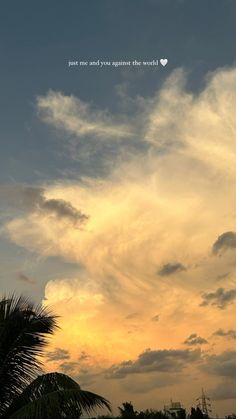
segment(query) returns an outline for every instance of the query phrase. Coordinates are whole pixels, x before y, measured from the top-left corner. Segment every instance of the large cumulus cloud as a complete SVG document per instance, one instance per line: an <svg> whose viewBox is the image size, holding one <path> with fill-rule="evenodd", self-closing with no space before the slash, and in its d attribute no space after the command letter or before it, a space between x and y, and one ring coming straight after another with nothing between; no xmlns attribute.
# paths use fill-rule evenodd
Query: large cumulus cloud
<svg viewBox="0 0 236 419"><path fill-rule="evenodd" d="M209 77L202 92L195 94L185 89L186 77L182 70L175 71L159 91L150 98L142 100L143 113L132 117L132 122L95 111L78 99L54 92L38 99L38 108L47 122L82 141L86 140L90 134L97 139L104 138L108 142L118 138L136 140L145 146L140 152L125 159L125 144L120 158L111 162L112 169L107 177L100 179L96 177L67 182L60 181L42 186L42 190L28 189L20 192L27 210L14 215L4 226L4 232L14 243L46 256L56 255L82 265L84 271L73 278L51 279L45 288L45 299L61 317L62 330L55 337L54 348L63 348L62 342L67 341L71 358L63 367L76 369L78 352L75 348L79 341L81 351L91 354L89 368L95 367L94 378L101 364L110 369L112 363L116 368L109 372L131 375L131 370L166 368L174 374L183 368L185 362L195 361L190 357L198 352L183 349L165 352L165 348L179 346L193 330L197 330L200 336L209 336L220 327L233 331L232 310L235 297L234 280L235 267L234 252L220 250L233 250L234 242L235 220L236 199L233 185L236 179L235 150L236 69L220 69ZM223 374L223 370L234 371L235 353L215 359L209 358L204 373L209 375ZM144 347L158 347L160 352L142 352ZM206 310L199 307L202 295ZM222 286L218 288L215 283L220 278ZM135 360L124 365L123 359ZM153 384L147 381L147 388L153 388ZM134 312L140 314L129 317Z"/></svg>

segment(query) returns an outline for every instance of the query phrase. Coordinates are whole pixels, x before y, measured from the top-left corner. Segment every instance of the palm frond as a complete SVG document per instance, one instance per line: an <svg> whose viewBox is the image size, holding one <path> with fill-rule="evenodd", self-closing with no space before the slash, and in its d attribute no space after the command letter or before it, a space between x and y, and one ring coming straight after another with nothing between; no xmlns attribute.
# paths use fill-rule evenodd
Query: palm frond
<svg viewBox="0 0 236 419"><path fill-rule="evenodd" d="M6 409L12 402L13 398L17 397L36 376L41 371L41 364L38 357L42 352L47 342L46 337L52 334L56 327L56 318L47 311L39 306L35 306L25 298L12 295L11 297L4 297L0 302L0 415L4 413Z"/></svg>
<svg viewBox="0 0 236 419"><path fill-rule="evenodd" d="M79 384L66 375L59 373L50 373L38 377L37 379L32 382L10 407L8 411L6 412L9 419L27 419L31 417L35 419L53 419L66 418L75 419L80 417L82 411L89 413L97 408L105 407L111 412L110 404L107 400L100 396L91 392L81 390Z"/></svg>

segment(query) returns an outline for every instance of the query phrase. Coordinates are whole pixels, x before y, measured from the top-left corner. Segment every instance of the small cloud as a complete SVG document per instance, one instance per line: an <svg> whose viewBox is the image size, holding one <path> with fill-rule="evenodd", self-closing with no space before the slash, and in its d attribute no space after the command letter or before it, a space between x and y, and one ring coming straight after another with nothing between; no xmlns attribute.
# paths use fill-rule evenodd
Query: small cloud
<svg viewBox="0 0 236 419"><path fill-rule="evenodd" d="M224 288L219 288L214 292L206 293L202 295L203 302L199 305L202 306L206 306L211 305L216 306L221 309L224 309L235 300L236 296L236 290L234 289L230 289L232 290L225 291Z"/></svg>
<svg viewBox="0 0 236 419"><path fill-rule="evenodd" d="M235 249L236 247L236 233L231 231L229 231L220 235L215 242L212 249L213 254L217 254L222 250Z"/></svg>
<svg viewBox="0 0 236 419"><path fill-rule="evenodd" d="M26 283L34 285L36 281L24 274L20 272L19 272L17 276L17 280L19 281L26 282Z"/></svg>
<svg viewBox="0 0 236 419"><path fill-rule="evenodd" d="M139 316L139 312L133 312L129 314L124 318L127 319L131 319L135 318Z"/></svg>
<svg viewBox="0 0 236 419"><path fill-rule="evenodd" d="M159 314L154 316L151 318L151 321L156 322L158 322L160 318L160 315Z"/></svg>
<svg viewBox="0 0 236 419"><path fill-rule="evenodd" d="M47 352L47 361L57 361L61 360L68 359L70 358L69 351L68 351L64 349L59 348L55 348L55 350L50 352Z"/></svg>
<svg viewBox="0 0 236 419"><path fill-rule="evenodd" d="M76 224L78 223L82 223L88 219L88 216L84 214L80 211L74 207L68 202L62 199L44 199L40 205L40 209L44 211L49 213L54 214L59 218L66 218Z"/></svg>
<svg viewBox="0 0 236 419"><path fill-rule="evenodd" d="M79 361L85 361L89 359L90 357L91 356L84 351L83 350L80 354L79 359Z"/></svg>
<svg viewBox="0 0 236 419"><path fill-rule="evenodd" d="M208 342L207 340L201 337L194 333L195 334L191 334L184 342L184 344L191 346L203 344L207 344Z"/></svg>
<svg viewBox="0 0 236 419"><path fill-rule="evenodd" d="M61 364L59 365L61 366L59 366L61 370L65 373L69 373L74 372L77 367L79 367L79 363L77 362L65 362Z"/></svg>
<svg viewBox="0 0 236 419"><path fill-rule="evenodd" d="M213 337L214 336L224 337L232 339L236 339L236 330L231 329L227 331L226 331L222 329L219 329L213 333Z"/></svg>
<svg viewBox="0 0 236 419"><path fill-rule="evenodd" d="M158 274L161 276L166 276L174 274L178 272L185 271L186 269L186 267L180 263L178 262L176 263L170 263L164 264L160 270L159 270Z"/></svg>

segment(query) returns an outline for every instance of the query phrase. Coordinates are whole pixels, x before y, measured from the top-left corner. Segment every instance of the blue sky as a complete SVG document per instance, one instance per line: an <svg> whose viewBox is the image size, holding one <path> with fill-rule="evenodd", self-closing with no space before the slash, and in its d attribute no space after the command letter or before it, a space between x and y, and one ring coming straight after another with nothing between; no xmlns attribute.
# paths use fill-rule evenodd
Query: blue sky
<svg viewBox="0 0 236 419"><path fill-rule="evenodd" d="M67 94L79 95L82 99L94 102L98 106L107 107L114 110L117 106L117 99L114 86L125 81L127 76L122 70L101 70L67 69L67 60L76 57L94 59L98 57L113 59L128 59L132 58L149 59L165 56L169 57L169 64L165 71L149 70L130 87L131 94L150 95L172 69L182 65L190 71L189 82L192 88L198 88L203 82L205 74L221 66L230 65L234 62L235 16L236 6L233 1L188 1L166 0L161 1L141 0L112 2L103 0L95 2L77 1L59 1L42 1L36 4L29 1L19 3L3 2L1 10L1 25L0 32L2 56L1 63L1 103L2 126L1 141L1 175L6 181L15 176L24 182L36 177L35 170L47 172L49 176L55 176L55 170L70 165L69 161L62 159L54 153L53 135L40 124L36 116L35 105L35 96L45 94L49 89L60 90Z"/></svg>

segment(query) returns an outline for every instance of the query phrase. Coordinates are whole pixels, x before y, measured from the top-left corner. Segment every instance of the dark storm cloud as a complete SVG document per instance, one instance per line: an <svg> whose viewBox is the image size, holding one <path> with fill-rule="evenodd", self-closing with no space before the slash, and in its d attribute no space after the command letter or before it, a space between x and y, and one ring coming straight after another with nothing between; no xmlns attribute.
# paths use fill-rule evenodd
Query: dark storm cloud
<svg viewBox="0 0 236 419"><path fill-rule="evenodd" d="M185 271L186 269L186 267L180 263L178 262L176 263L170 263L164 264L161 268L158 273L161 276L166 276L171 275L178 272Z"/></svg>
<svg viewBox="0 0 236 419"><path fill-rule="evenodd" d="M227 377L236 378L236 351L226 351L221 354L217 355L212 355L207 357L205 363L201 367L203 370L210 374Z"/></svg>
<svg viewBox="0 0 236 419"><path fill-rule="evenodd" d="M190 335L184 342L184 344L191 346L202 344L207 344L208 342L207 340L201 337L194 333Z"/></svg>
<svg viewBox="0 0 236 419"><path fill-rule="evenodd" d="M214 254L218 254L220 251L221 250L233 249L236 248L236 233L231 231L229 231L220 235L217 239L213 245L212 250Z"/></svg>
<svg viewBox="0 0 236 419"><path fill-rule="evenodd" d="M87 220L88 216L84 214L79 210L71 205L71 203L62 199L47 199L44 195L45 192L43 188L20 185L0 185L0 199L1 205L5 206L13 211L17 210L24 211L39 211L42 213L54 215L60 219L66 219L70 221L75 224L81 224Z"/></svg>
<svg viewBox="0 0 236 419"><path fill-rule="evenodd" d="M68 359L70 358L69 351L66 350L61 348L55 348L55 350L50 352L47 352L47 361L57 361L61 360Z"/></svg>
<svg viewBox="0 0 236 419"><path fill-rule="evenodd" d="M236 299L236 290L234 289L229 290L227 291L223 289L225 288L219 288L214 292L206 293L202 295L203 302L199 305L202 306L206 306L211 305L216 306L220 309L224 309Z"/></svg>
<svg viewBox="0 0 236 419"><path fill-rule="evenodd" d="M137 359L133 361L129 360L113 366L106 371L105 377L109 379L114 378L123 378L128 375L133 374L148 373L156 371L156 372L175 373L182 371L184 367L188 364L198 360L200 357L200 350L176 350L172 349L168 350L154 350L148 349L139 355Z"/></svg>
<svg viewBox="0 0 236 419"><path fill-rule="evenodd" d="M236 339L236 330L231 329L227 331L226 331L222 329L219 329L213 333L213 337L214 336L224 337L232 339Z"/></svg>
<svg viewBox="0 0 236 419"><path fill-rule="evenodd" d="M34 280L26 275L20 272L19 272L17 276L17 280L20 281L25 282L29 284L33 284L31 285L35 284L35 280Z"/></svg>

